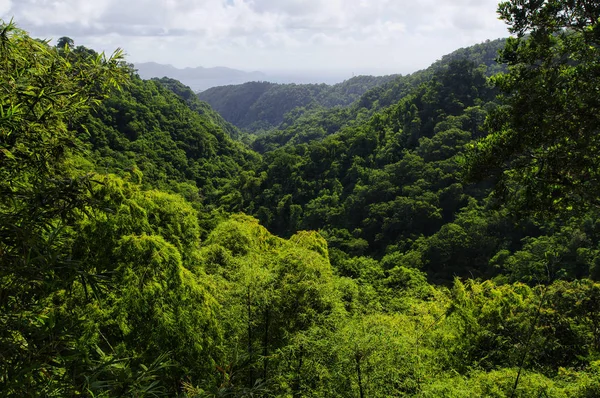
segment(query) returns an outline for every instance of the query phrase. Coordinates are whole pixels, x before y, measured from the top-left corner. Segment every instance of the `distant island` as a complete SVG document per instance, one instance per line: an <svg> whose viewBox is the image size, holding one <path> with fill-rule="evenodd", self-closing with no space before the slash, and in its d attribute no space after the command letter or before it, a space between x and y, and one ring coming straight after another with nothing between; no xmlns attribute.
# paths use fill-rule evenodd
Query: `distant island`
<svg viewBox="0 0 600 398"><path fill-rule="evenodd" d="M140 77L144 79L168 77L176 79L191 87L196 92L203 91L211 87L236 84L241 84L250 81L263 81L267 79L266 74L258 71L249 72L225 67L219 67L205 68L200 66L192 68L191 67L180 69L170 65L161 64L152 62L134 64Z"/></svg>
<svg viewBox="0 0 600 398"><path fill-rule="evenodd" d="M333 71L329 70L317 71L271 71L266 72L258 71L245 71L221 66L208 68L202 67L189 67L181 69L171 65L152 62L136 63L135 66L141 79L161 78L166 77L178 80L188 86L195 92L202 92L213 87L235 85L251 82L265 82L285 84L318 84L323 83L331 85L342 82L354 76L352 71Z"/></svg>

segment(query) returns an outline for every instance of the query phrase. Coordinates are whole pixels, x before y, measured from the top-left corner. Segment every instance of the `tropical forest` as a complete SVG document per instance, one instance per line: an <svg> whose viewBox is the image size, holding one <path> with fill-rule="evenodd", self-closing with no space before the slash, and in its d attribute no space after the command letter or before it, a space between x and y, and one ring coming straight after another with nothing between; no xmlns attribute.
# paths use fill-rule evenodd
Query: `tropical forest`
<svg viewBox="0 0 600 398"><path fill-rule="evenodd" d="M120 49L111 55L83 46L65 35L55 44L31 36L14 21L0 21L0 397L410 397L433 398L600 397L600 2L592 0L510 0L499 3L497 13L507 26L506 37L453 51L425 69L407 75L357 76L335 85L255 82L213 88L198 94L178 81L167 77L142 80Z"/></svg>

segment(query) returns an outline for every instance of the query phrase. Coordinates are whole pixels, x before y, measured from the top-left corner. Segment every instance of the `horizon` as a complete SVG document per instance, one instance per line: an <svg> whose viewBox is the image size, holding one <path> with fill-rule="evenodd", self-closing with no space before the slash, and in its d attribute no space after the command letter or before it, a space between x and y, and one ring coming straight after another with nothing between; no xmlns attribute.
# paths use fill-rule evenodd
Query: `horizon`
<svg viewBox="0 0 600 398"><path fill-rule="evenodd" d="M76 44L111 53L115 48L123 48L128 55L127 61L135 64L149 62L168 64L180 69L201 66L205 68L224 67L245 71L258 71L266 73L316 73L335 72L378 75L385 74L408 74L424 68L456 49L508 36L507 26L496 16L497 0L430 0L408 3L389 0L310 1L288 0L212 0L201 3L184 0L165 2L158 0L132 0L126 4L111 0L101 0L91 3L74 0L49 0L42 3L35 0L0 0L0 18L7 21L13 18L17 25L34 37L55 40L63 36L71 37Z"/></svg>
<svg viewBox="0 0 600 398"><path fill-rule="evenodd" d="M397 72L388 69L354 70L349 68L345 69L323 69L285 70L277 69L255 70L247 70L232 68L226 66L206 67L201 65L197 66L179 68L171 64L163 64L152 61L133 64L141 77L145 79L167 77L174 78L187 85L197 92L220 86L237 85L252 82L267 82L281 84L320 84L335 85L360 76L406 76L426 69L446 56L456 51L467 47L461 47L438 57L429 64L419 69L404 73ZM220 69L234 72L231 76L184 76L183 73L198 70L198 72L220 70ZM161 68L174 70L171 75L166 71L157 74L149 72L153 67L155 71ZM484 44L493 40L487 39L474 45ZM148 68L138 69L138 65L143 66L152 65Z"/></svg>

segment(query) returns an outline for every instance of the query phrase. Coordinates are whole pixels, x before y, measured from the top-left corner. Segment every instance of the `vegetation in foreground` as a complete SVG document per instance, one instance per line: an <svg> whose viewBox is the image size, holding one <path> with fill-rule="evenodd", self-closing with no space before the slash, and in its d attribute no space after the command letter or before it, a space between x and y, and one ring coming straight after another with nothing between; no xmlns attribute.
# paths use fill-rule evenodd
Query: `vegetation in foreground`
<svg viewBox="0 0 600 398"><path fill-rule="evenodd" d="M0 28L0 391L7 396L247 396L594 397L600 395L600 294L596 213L598 52L600 5L555 0L541 4L517 1L502 3L499 11L517 37L509 40L499 58L508 64L508 72L494 77L488 86L483 68L464 61L453 62L365 121L335 132L322 141L293 144L259 155L230 139L229 126L210 110L157 81L144 82L132 75L119 53L109 58L63 40L56 48L32 38L9 22Z"/></svg>

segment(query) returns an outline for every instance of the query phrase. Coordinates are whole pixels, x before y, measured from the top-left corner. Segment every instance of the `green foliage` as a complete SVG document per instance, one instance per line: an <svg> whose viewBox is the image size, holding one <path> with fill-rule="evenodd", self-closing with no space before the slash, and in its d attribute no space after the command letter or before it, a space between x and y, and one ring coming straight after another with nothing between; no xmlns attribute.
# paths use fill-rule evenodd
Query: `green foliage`
<svg viewBox="0 0 600 398"><path fill-rule="evenodd" d="M498 39L456 51L443 57L428 68L405 76L397 76L368 90L346 107L308 106L298 107L286 114L282 123L266 133L258 136L252 142L252 148L261 153L267 152L288 144L300 144L322 139L339 131L346 127L364 124L376 113L396 104L408 96L420 85L427 82L437 73L448 68L451 63L467 61L479 66L486 76L490 76L505 68L501 65L496 63L495 59L498 51L505 43L505 39ZM346 84L364 77L357 77L340 84L342 88ZM416 126L420 119L413 119ZM479 124L471 132L475 134Z"/></svg>
<svg viewBox="0 0 600 398"><path fill-rule="evenodd" d="M599 103L597 94L599 70L600 8L594 0L577 2L557 0L547 2L527 1L508 1L500 4L499 13L516 37L509 39L500 56L501 61L507 63L509 71L493 78L494 85L503 93L503 104L487 122L487 129L491 134L473 146L468 163L468 173L472 179L494 175L497 194L525 212L544 215L560 213L566 216L597 207L598 193L597 132Z"/></svg>
<svg viewBox="0 0 600 398"><path fill-rule="evenodd" d="M470 188L461 184L460 167L457 161L467 143L480 134L479 128L489 108L494 108L494 94L486 84L483 70L468 62L455 60L438 69L429 80L412 89L402 100L353 127L347 127L323 139L283 147L266 153L255 175L262 176L254 182L259 188L245 194L242 187L242 209L256 215L269 229L282 236L289 236L301 229L321 229L331 247L349 255L383 257L387 252L414 249L422 258L418 263L437 280L452 280L453 276L488 273L488 261L506 241L512 245L511 237L494 237L481 248L481 240L466 239L467 232L477 228L449 224L469 201L470 195L481 199L487 192L479 187ZM356 272L341 269L351 265L340 256L333 258L334 265L348 276L356 276ZM478 254L475 265L466 248ZM305 128L301 120L297 128ZM423 238L430 238L425 246Z"/></svg>
<svg viewBox="0 0 600 398"><path fill-rule="evenodd" d="M134 76L126 89L109 97L98 109L87 117L88 130L82 133L90 143L97 171L115 173L125 177L133 173L143 175L142 181L145 186L183 194L198 205L203 201L206 210L211 210L227 194L233 195L229 186L248 165L257 161L257 156L229 138L234 129L199 101L187 94L185 88L167 80L144 81ZM235 207L235 200L232 200L231 207Z"/></svg>
<svg viewBox="0 0 600 398"><path fill-rule="evenodd" d="M102 55L72 63L67 60L68 46L62 52L28 36L11 22L0 24L0 181L0 311L2 358L1 373L2 389L9 395L36 395L40 392L50 396L67 394L73 376L66 371L73 347L68 335L80 323L68 313L63 317L57 316L63 309L54 307L53 300L59 305L64 291L72 289L75 281L91 278L93 268L72 258L67 250L73 239L71 228L88 201L86 195L92 184L90 177L69 169L67 159L81 150L81 145L69 127L76 123L87 110L105 96L108 89L124 82L127 74L121 64L121 52L116 52L110 59Z"/></svg>
<svg viewBox="0 0 600 398"><path fill-rule="evenodd" d="M55 49L6 23L0 29L0 376L0 396L146 396L383 397L394 396L444 397L594 397L600 395L600 285L590 278L600 277L600 232L596 210L584 208L576 216L554 221L516 217L490 193L491 183L467 184L462 178L464 150L481 136L485 117L492 126L501 114L515 120L514 103L500 107L485 77L500 68L490 62L501 40L457 51L422 72L389 81L363 94L366 87L387 79L356 78L335 87L248 85L241 101L253 102L267 120L278 119L289 106L307 100L331 106L361 97L353 106L333 109L297 108L285 116L280 129L253 142L265 154L259 155L231 140L238 132L179 82L168 79L143 81L133 75L119 55L107 59L63 36ZM532 29L530 40L510 39L502 57L554 50L596 54L580 46L582 40L595 40L594 6L557 2L500 4L501 13L520 33ZM560 65L563 71L594 70L592 61L573 59ZM515 70L534 74L521 60L495 81L509 84ZM577 125L586 133L594 121L591 117ZM562 118L560 106L543 112ZM568 17L571 29L556 30ZM548 87L530 87L537 96ZM562 5L573 12L555 15Z"/></svg>
<svg viewBox="0 0 600 398"><path fill-rule="evenodd" d="M367 90L392 80L395 75L377 77L371 76L357 76L340 83L331 86L324 84L280 84L265 82L250 82L239 85L234 85L211 88L198 94L199 99L207 102L228 121L242 129L252 132L269 129L278 126L286 119L289 112L300 112L305 107L311 108L318 107L330 108L349 105Z"/></svg>
<svg viewBox="0 0 600 398"><path fill-rule="evenodd" d="M120 291L115 293L115 309L110 313L122 335L123 343L126 348L118 347L139 354L149 362L155 358L157 352L169 353L169 357L176 358L176 366L169 368L171 374L163 375L162 383L177 384L184 377L189 377L197 380L213 369L216 351L215 347L220 339L215 317L217 303L196 276L183 267L179 252L161 237L143 235L122 237L114 251L122 264L115 270L115 276L120 282Z"/></svg>
<svg viewBox="0 0 600 398"><path fill-rule="evenodd" d="M195 93L188 87L176 80L166 77L158 79L158 78L151 79L158 82L184 100L188 107L197 113L208 118L216 125L225 132L232 138L239 138L239 131L234 126L223 119L220 114L214 111L207 103L200 101Z"/></svg>

